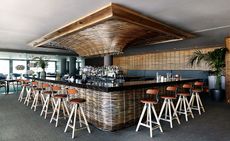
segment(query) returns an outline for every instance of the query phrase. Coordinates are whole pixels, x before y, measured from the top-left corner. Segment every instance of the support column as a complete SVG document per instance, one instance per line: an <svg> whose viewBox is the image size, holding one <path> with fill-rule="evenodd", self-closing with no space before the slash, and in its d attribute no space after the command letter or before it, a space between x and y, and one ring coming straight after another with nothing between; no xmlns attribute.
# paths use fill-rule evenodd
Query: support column
<svg viewBox="0 0 230 141"><path fill-rule="evenodd" d="M30 60L26 60L26 71L30 70Z"/></svg>
<svg viewBox="0 0 230 141"><path fill-rule="evenodd" d="M76 57L70 57L69 60L69 74L70 76L74 76L75 78L76 74Z"/></svg>
<svg viewBox="0 0 230 141"><path fill-rule="evenodd" d="M11 58L9 61L9 68L10 66L9 71L9 77L11 73L12 75L13 71L13 60Z"/></svg>
<svg viewBox="0 0 230 141"><path fill-rule="evenodd" d="M112 64L112 56L111 55L107 55L105 56L104 57L104 66L111 66Z"/></svg>
<svg viewBox="0 0 230 141"><path fill-rule="evenodd" d="M227 103L229 103L230 105L230 37L226 38L226 48L228 49L228 53L227 51L225 61L226 62L225 73L225 81L226 81L225 83L226 87L225 85L226 93L226 97Z"/></svg>
<svg viewBox="0 0 230 141"><path fill-rule="evenodd" d="M66 74L66 58L60 58L57 63L57 69L61 76L64 76L62 75Z"/></svg>
<svg viewBox="0 0 230 141"><path fill-rule="evenodd" d="M81 63L80 67L85 67L85 58L81 57Z"/></svg>

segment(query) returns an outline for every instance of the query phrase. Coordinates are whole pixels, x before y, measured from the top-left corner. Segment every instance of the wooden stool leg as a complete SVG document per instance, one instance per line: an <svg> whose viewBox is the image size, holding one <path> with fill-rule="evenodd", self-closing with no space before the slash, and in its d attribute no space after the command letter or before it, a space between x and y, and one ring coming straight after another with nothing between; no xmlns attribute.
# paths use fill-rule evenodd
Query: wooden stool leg
<svg viewBox="0 0 230 141"><path fill-rule="evenodd" d="M156 112L155 107L154 105L150 106L152 107L152 110L154 114L156 120L156 124L157 123L159 127L161 132L163 132L162 128L160 123Z"/></svg>
<svg viewBox="0 0 230 141"><path fill-rule="evenodd" d="M185 99L187 105L188 111L191 115L192 118L194 118L194 116L188 101L187 96Z"/></svg>
<svg viewBox="0 0 230 141"><path fill-rule="evenodd" d="M58 99L58 106L56 118L56 122L55 127L59 126L58 125L59 117L61 104L61 99Z"/></svg>
<svg viewBox="0 0 230 141"><path fill-rule="evenodd" d="M175 117L177 121L179 125L180 123L180 122L179 118L177 114L177 112L171 99L170 101L173 112L173 118L175 115Z"/></svg>
<svg viewBox="0 0 230 141"><path fill-rule="evenodd" d="M37 95L35 104L34 107L35 105L34 110L35 112L38 104L39 96L39 91L37 91L37 92L36 96Z"/></svg>
<svg viewBox="0 0 230 141"><path fill-rule="evenodd" d="M205 109L204 108L200 97L198 93L198 100L200 104L200 106L203 112L205 112Z"/></svg>
<svg viewBox="0 0 230 141"><path fill-rule="evenodd" d="M66 109L65 109L63 101L61 103L61 107L63 114L65 120L67 116L66 115Z"/></svg>
<svg viewBox="0 0 230 141"><path fill-rule="evenodd" d="M181 99L180 102L179 106L180 104L180 108L179 111L180 109L179 115L181 115L183 103L183 96L180 96Z"/></svg>
<svg viewBox="0 0 230 141"><path fill-rule="evenodd" d="M47 114L48 112L50 99L50 95L48 95L45 102L47 103L44 103L45 107L44 111L45 113L44 119L48 118L47 117Z"/></svg>
<svg viewBox="0 0 230 141"><path fill-rule="evenodd" d="M45 98L43 94L41 93L43 92L40 92L40 97L41 103L43 106L45 102Z"/></svg>
<svg viewBox="0 0 230 141"><path fill-rule="evenodd" d="M82 127L82 126L81 113L79 108L78 110L78 114L80 127Z"/></svg>
<svg viewBox="0 0 230 141"><path fill-rule="evenodd" d="M22 101L25 90L25 86L23 86L19 96L18 101L21 102Z"/></svg>
<svg viewBox="0 0 230 141"><path fill-rule="evenodd" d="M58 101L55 101L55 99L53 99L54 103L54 108L53 113L50 120L50 123L52 123L52 119L53 120L56 113L58 109Z"/></svg>
<svg viewBox="0 0 230 141"><path fill-rule="evenodd" d="M193 92L189 102L190 107L193 108L194 106L194 97L195 99L194 95L195 96Z"/></svg>
<svg viewBox="0 0 230 141"><path fill-rule="evenodd" d="M169 110L168 112L169 107L168 106L167 101L166 99L165 112L165 116L164 114L165 118L166 119L167 119L169 114L168 115Z"/></svg>
<svg viewBox="0 0 230 141"><path fill-rule="evenodd" d="M46 119L49 105L50 95L47 95L44 101L44 102L41 113L40 112L40 116L42 116L44 112L45 117L44 115L44 119Z"/></svg>
<svg viewBox="0 0 230 141"><path fill-rule="evenodd" d="M147 115L146 123L149 127L149 118L148 109L148 105L146 103L147 107L146 111Z"/></svg>
<svg viewBox="0 0 230 141"><path fill-rule="evenodd" d="M36 91L35 94L31 108L32 110L34 107L34 111L35 109L36 102L38 98L38 93Z"/></svg>
<svg viewBox="0 0 230 141"><path fill-rule="evenodd" d="M159 119L160 119L164 110L164 109L166 105L166 100L165 98L162 106L161 109L159 116L158 120Z"/></svg>
<svg viewBox="0 0 230 141"><path fill-rule="evenodd" d="M75 106L73 105L71 112L69 116L69 118L66 125L64 132L66 132L69 126L72 119L71 119L73 115L75 110Z"/></svg>
<svg viewBox="0 0 230 141"><path fill-rule="evenodd" d="M36 96L35 95L35 94L33 90L31 88L29 91L28 89L29 98L28 96L27 104L25 105L29 106L30 100L32 99L32 95Z"/></svg>
<svg viewBox="0 0 230 141"><path fill-rule="evenodd" d="M54 112L55 106L55 100L52 96L51 99L51 105Z"/></svg>
<svg viewBox="0 0 230 141"><path fill-rule="evenodd" d="M44 102L44 106L43 104L42 109L40 115L40 116L44 115L42 114L45 113L46 106L47 104L47 100L48 96L47 96Z"/></svg>
<svg viewBox="0 0 230 141"><path fill-rule="evenodd" d="M147 105L145 104L142 111L138 124L136 128L136 133L138 131L141 124L141 122L144 116L145 110L146 112Z"/></svg>
<svg viewBox="0 0 230 141"><path fill-rule="evenodd" d="M149 120L150 134L151 139L152 137L152 122L151 111L151 107L149 103L148 105L148 110Z"/></svg>
<svg viewBox="0 0 230 141"><path fill-rule="evenodd" d="M196 101L199 114L200 116L201 114L201 110L199 101L198 96L197 92L195 95L196 99L195 97Z"/></svg>
<svg viewBox="0 0 230 141"><path fill-rule="evenodd" d="M77 111L79 107L78 105L74 105L74 117L73 122L74 120L72 130L72 140L74 137L75 129L76 123Z"/></svg>
<svg viewBox="0 0 230 141"><path fill-rule="evenodd" d="M70 113L69 114L69 109L65 100L63 100L64 107L67 114L68 117Z"/></svg>
<svg viewBox="0 0 230 141"><path fill-rule="evenodd" d="M31 100L32 88L28 88L26 89L28 97L27 98L26 105L29 106L30 100Z"/></svg>
<svg viewBox="0 0 230 141"><path fill-rule="evenodd" d="M170 122L169 120L170 124L170 127L173 128L172 121L172 113L171 109L170 100L168 98L167 101L169 112L169 118Z"/></svg>
<svg viewBox="0 0 230 141"><path fill-rule="evenodd" d="M31 92L31 88L27 91L26 96L24 103L25 104L28 106L30 99Z"/></svg>
<svg viewBox="0 0 230 141"><path fill-rule="evenodd" d="M181 103L181 97L180 95L176 105L176 111ZM179 108L178 112L180 113L181 112Z"/></svg>
<svg viewBox="0 0 230 141"><path fill-rule="evenodd" d="M87 121L83 110L81 106L79 104L79 107L81 111L85 124L89 133L91 133L89 126Z"/></svg>
<svg viewBox="0 0 230 141"><path fill-rule="evenodd" d="M183 101L184 111L186 121L188 121L188 114L187 107L184 95L183 97Z"/></svg>

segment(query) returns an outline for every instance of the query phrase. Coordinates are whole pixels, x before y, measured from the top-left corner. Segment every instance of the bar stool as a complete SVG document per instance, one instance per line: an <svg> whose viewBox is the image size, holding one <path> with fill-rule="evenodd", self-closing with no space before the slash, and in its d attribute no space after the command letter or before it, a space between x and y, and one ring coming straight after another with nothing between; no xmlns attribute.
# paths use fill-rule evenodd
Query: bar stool
<svg viewBox="0 0 230 141"><path fill-rule="evenodd" d="M173 128L172 122L175 118L177 121L179 125L180 123L180 121L178 117L177 112L173 103L173 99L174 100L176 99L176 95L177 87L173 86L168 86L166 89L167 92L172 93L173 93L173 96L161 96L162 100L163 98L164 100L159 116L159 120L163 120L169 122L170 122L170 127ZM165 111L165 113L164 118L162 118L163 111Z"/></svg>
<svg viewBox="0 0 230 141"><path fill-rule="evenodd" d="M192 118L194 118L191 108L188 101L187 97L190 96L192 88L192 85L190 84L183 84L183 86L182 87L184 91L182 92L177 92L177 95L179 95L179 98L177 102L176 109L179 114L180 116L180 114L184 114L185 116L186 121L188 121L188 115L191 115ZM179 106L179 110L178 108Z"/></svg>
<svg viewBox="0 0 230 141"><path fill-rule="evenodd" d="M44 119L46 119L47 115L48 114L53 112L48 112L49 106L51 102L52 109L54 110L54 105L52 100L51 99L51 98L55 92L56 91L51 90L50 86L51 88L50 84L46 83L42 84L42 86L43 90L42 90L41 94L44 99L44 102L41 113L40 112L40 116L42 116L44 112Z"/></svg>
<svg viewBox="0 0 230 141"><path fill-rule="evenodd" d="M194 83L194 89L192 89L192 94L189 104L192 110L196 110L200 113L198 114L201 115L201 109L204 113L205 111L205 110L203 106L202 102L199 95L202 91L203 93L203 88L204 82L198 82L198 81ZM196 101L196 105L194 105L194 101Z"/></svg>
<svg viewBox="0 0 230 141"><path fill-rule="evenodd" d="M35 87L33 87L33 91L32 95L34 96L33 102L31 108L32 110L33 108L35 112L37 108L37 106L42 106L44 102L44 100L41 95L41 92L43 89L41 86L40 87L38 82L34 82L34 84L38 85ZM38 101L40 104L41 105L38 105Z"/></svg>
<svg viewBox="0 0 230 141"><path fill-rule="evenodd" d="M60 111L61 110L63 111L63 115L64 119L68 116L69 116L69 112L66 102L67 94L62 94L58 93L60 94L53 95L52 100L53 98L54 108L51 119L50 118L50 122L51 124L53 120L56 121L55 127L59 126L58 125L58 122L59 118L63 118L61 117L59 117ZM54 86L52 87L53 91L57 91L61 92L62 90L60 86ZM55 117L56 114L56 119Z"/></svg>
<svg viewBox="0 0 230 141"><path fill-rule="evenodd" d="M34 87L35 89L38 85L38 82L34 82L36 81L30 83L32 84L29 86L28 87L28 91L26 95L26 97L24 103L25 104L28 106L31 99L32 99L31 96L32 94L35 95L34 93L35 93Z"/></svg>
<svg viewBox="0 0 230 141"><path fill-rule="evenodd" d="M145 99L141 100L141 103L145 104L144 105L139 121L136 129L136 133L139 129L140 125L144 126L148 128L150 128L150 136L152 139L152 133L153 129L155 129L159 128L162 133L163 131L160 123L156 112L155 107L154 105L158 104L158 96L159 90L157 89L148 89L146 92L146 94L151 95L155 95L155 99ZM143 118L146 111L147 109L147 119L146 123L142 123ZM152 111L155 117L156 121L152 121ZM152 123L156 125L153 128Z"/></svg>
<svg viewBox="0 0 230 141"><path fill-rule="evenodd" d="M21 82L22 88L22 89L19 95L18 101L21 102L22 102L23 99L25 99L24 94L24 93L28 93L29 89L28 87L31 85L27 84L31 81L27 80L21 80L23 79L19 80Z"/></svg>
<svg viewBox="0 0 230 141"><path fill-rule="evenodd" d="M67 131L68 127L72 128L72 138L74 138L74 134L76 129L75 127L76 127L76 121L77 115L78 113L79 123L81 128L79 129L76 130L78 130L87 128L88 132L91 133L89 126L87 121L83 110L81 106L82 103L86 102L86 100L81 98L73 98L69 100L70 104L72 105L72 109L67 123L64 131L65 132ZM75 95L79 92L77 90L72 88L67 90L67 94L70 96L71 95ZM82 128L82 123L86 125L86 127ZM70 124L71 121L72 123L72 118L74 118L73 121L73 125ZM81 115L83 118L84 122L81 121Z"/></svg>

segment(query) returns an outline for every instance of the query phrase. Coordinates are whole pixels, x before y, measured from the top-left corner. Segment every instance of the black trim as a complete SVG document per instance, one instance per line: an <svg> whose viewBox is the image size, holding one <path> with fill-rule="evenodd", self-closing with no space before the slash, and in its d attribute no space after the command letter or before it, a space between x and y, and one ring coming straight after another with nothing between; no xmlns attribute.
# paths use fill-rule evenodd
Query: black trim
<svg viewBox="0 0 230 141"><path fill-rule="evenodd" d="M10 49L0 48L0 52L5 52L20 53L27 53L36 54L51 55L56 55L71 56L80 56L74 52L70 51L68 52L70 53L66 52L64 52L62 51L64 50L60 50L63 52L52 52L40 51L23 50L14 49Z"/></svg>

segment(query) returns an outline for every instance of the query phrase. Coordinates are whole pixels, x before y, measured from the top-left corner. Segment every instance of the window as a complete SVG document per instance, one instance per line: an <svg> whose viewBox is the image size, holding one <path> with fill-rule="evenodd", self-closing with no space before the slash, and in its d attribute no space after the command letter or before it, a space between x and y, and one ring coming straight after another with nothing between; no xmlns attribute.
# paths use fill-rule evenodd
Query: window
<svg viewBox="0 0 230 141"><path fill-rule="evenodd" d="M56 71L56 62L48 62L48 67L44 70L46 70L46 73L55 73Z"/></svg>
<svg viewBox="0 0 230 141"><path fill-rule="evenodd" d="M24 74L26 74L27 69L26 71L26 65L27 65L26 61L23 61L13 60L13 73ZM22 70L18 70L15 68L19 65L23 65L25 68Z"/></svg>
<svg viewBox="0 0 230 141"><path fill-rule="evenodd" d="M0 73L5 74L3 75L8 75L9 73L9 60L0 60L1 70L0 68Z"/></svg>

